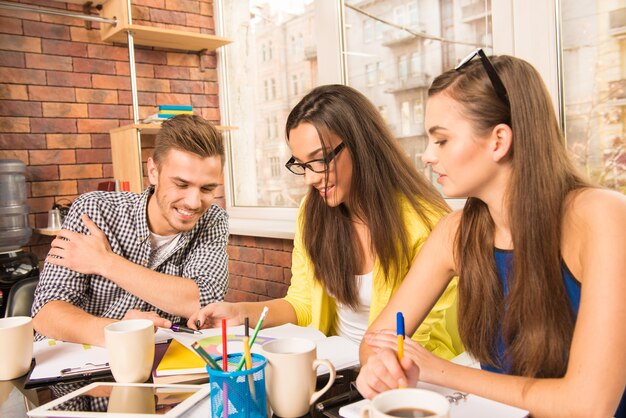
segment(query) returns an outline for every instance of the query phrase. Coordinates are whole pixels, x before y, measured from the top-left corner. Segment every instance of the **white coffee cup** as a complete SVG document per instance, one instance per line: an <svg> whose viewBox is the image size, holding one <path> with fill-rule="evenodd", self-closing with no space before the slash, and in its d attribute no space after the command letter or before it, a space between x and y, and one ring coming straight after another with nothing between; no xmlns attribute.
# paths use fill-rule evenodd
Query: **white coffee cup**
<svg viewBox="0 0 626 418"><path fill-rule="evenodd" d="M411 412L418 410L427 411L431 414L424 414L423 417L434 418L450 418L450 403L443 395L429 390L413 388L407 389L395 389L380 393L373 398L369 404L362 410L362 418L395 418L413 416L420 416Z"/></svg>
<svg viewBox="0 0 626 418"><path fill-rule="evenodd" d="M150 377L154 356L154 325L152 321L145 319L122 320L105 326L105 343L111 370L116 382L123 383L143 383Z"/></svg>
<svg viewBox="0 0 626 418"><path fill-rule="evenodd" d="M266 375L266 390L271 409L277 415L284 418L299 417L306 414L313 403L333 385L336 375L335 367L327 360L317 360L317 345L310 340L295 338L289 338L270 341L262 345L261 354L267 358ZM315 391L317 374L316 370L322 364L330 370L330 378L327 384L319 391Z"/></svg>
<svg viewBox="0 0 626 418"><path fill-rule="evenodd" d="M33 351L33 331L32 318L24 316L14 316L16 317L0 318L0 380L11 380L26 374L30 368Z"/></svg>

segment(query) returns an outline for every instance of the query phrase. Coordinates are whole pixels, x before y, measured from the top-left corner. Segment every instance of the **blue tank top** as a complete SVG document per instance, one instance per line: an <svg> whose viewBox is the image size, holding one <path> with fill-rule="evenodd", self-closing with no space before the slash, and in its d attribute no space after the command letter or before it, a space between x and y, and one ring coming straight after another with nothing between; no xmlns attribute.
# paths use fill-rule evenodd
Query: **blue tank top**
<svg viewBox="0 0 626 418"><path fill-rule="evenodd" d="M509 286L508 285L508 273L512 271L513 259L513 251L495 249L494 252L497 270L503 289L503 293L505 297L508 295ZM580 304L581 290L580 282L577 281L564 263L562 263L562 274L567 293L574 316L574 320L576 320ZM626 392L625 392L615 414L615 418L626 418ZM498 358L503 359L502 364L508 364L504 358L504 343L502 337L500 336L497 343L498 349ZM481 365L481 369L499 373L506 373L508 368L504 370L485 365Z"/></svg>

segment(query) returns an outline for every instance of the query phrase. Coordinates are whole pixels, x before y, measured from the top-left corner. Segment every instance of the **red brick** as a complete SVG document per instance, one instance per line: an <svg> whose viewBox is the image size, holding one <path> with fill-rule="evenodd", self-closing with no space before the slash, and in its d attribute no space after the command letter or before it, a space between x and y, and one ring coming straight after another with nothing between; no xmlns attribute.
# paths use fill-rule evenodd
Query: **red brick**
<svg viewBox="0 0 626 418"><path fill-rule="evenodd" d="M29 118L7 117L0 117L0 132L7 133L21 133L30 132L30 127Z"/></svg>
<svg viewBox="0 0 626 418"><path fill-rule="evenodd" d="M88 74L77 73L71 72L67 72L47 71L47 85L58 86L80 87L87 88L91 87L91 76Z"/></svg>
<svg viewBox="0 0 626 418"><path fill-rule="evenodd" d="M70 180L66 181L57 181L39 182L35 182L31 183L32 197L55 196L73 194L77 194L77 182L74 180Z"/></svg>
<svg viewBox="0 0 626 418"><path fill-rule="evenodd" d="M247 262L256 263L262 263L264 257L262 249L247 247L239 247L239 260Z"/></svg>
<svg viewBox="0 0 626 418"><path fill-rule="evenodd" d="M216 53L206 53L201 55L202 64L204 69L216 69L217 67L217 58L215 54Z"/></svg>
<svg viewBox="0 0 626 418"><path fill-rule="evenodd" d="M135 68L137 77L154 78L154 65L150 64L136 64ZM128 62L115 62L115 68L116 74L119 75L129 76L130 74L129 66Z"/></svg>
<svg viewBox="0 0 626 418"><path fill-rule="evenodd" d="M80 26L85 24L84 20L76 18L72 18L65 16L48 15L42 14L40 19L42 22L53 23L64 25L73 26ZM41 0L41 6L48 6L55 3L50 3L49 1Z"/></svg>
<svg viewBox="0 0 626 418"><path fill-rule="evenodd" d="M191 53L186 54L178 52L166 52L167 60L167 65L177 66L196 67L196 69L199 65L199 58L197 54Z"/></svg>
<svg viewBox="0 0 626 418"><path fill-rule="evenodd" d="M182 105L190 105L190 96L186 94L161 93L156 93L156 99L157 103L177 104Z"/></svg>
<svg viewBox="0 0 626 418"><path fill-rule="evenodd" d="M204 71L201 71L200 68L190 68L190 80L197 80L213 82L217 82L218 80L217 70L213 68L205 68Z"/></svg>
<svg viewBox="0 0 626 418"><path fill-rule="evenodd" d="M175 79L182 80L189 79L190 69L185 67L169 66L154 66L154 75L156 78Z"/></svg>
<svg viewBox="0 0 626 418"><path fill-rule="evenodd" d="M68 26L24 20L23 23L24 34L30 36L36 37L53 39L70 40L70 34Z"/></svg>
<svg viewBox="0 0 626 418"><path fill-rule="evenodd" d="M4 67L10 67L25 68L25 60L23 52L0 51L0 61Z"/></svg>
<svg viewBox="0 0 626 418"><path fill-rule="evenodd" d="M195 14L187 14L186 19L186 26L196 28L201 28L205 30L210 33L214 33L214 23L213 18L207 16L203 16Z"/></svg>
<svg viewBox="0 0 626 418"><path fill-rule="evenodd" d="M150 9L150 20L153 22L164 23L184 26L186 22L185 13L170 11L159 9Z"/></svg>
<svg viewBox="0 0 626 418"><path fill-rule="evenodd" d="M291 268L283 268L283 282L289 285L290 284L292 275Z"/></svg>
<svg viewBox="0 0 626 418"><path fill-rule="evenodd" d="M282 241L284 240L277 238L271 238L259 237L257 240L257 245L262 248L271 249L275 250L282 251L282 245L283 247Z"/></svg>
<svg viewBox="0 0 626 418"><path fill-rule="evenodd" d="M176 93L188 93L199 94L203 93L204 89L203 82L197 81L188 81L170 80L170 86L171 92Z"/></svg>
<svg viewBox="0 0 626 418"><path fill-rule="evenodd" d="M59 180L59 173L58 166L54 165L37 166L33 165L26 166L26 181L36 181L55 180Z"/></svg>
<svg viewBox="0 0 626 418"><path fill-rule="evenodd" d="M221 118L219 109L217 108L202 108L199 113L203 118L216 124L219 124Z"/></svg>
<svg viewBox="0 0 626 418"><path fill-rule="evenodd" d="M211 3L201 3L200 8L200 14L207 16L213 16L213 4Z"/></svg>
<svg viewBox="0 0 626 418"><path fill-rule="evenodd" d="M76 91L76 100L77 102L105 104L112 104L117 103L118 97L118 93L114 90L92 89L80 89L79 87Z"/></svg>
<svg viewBox="0 0 626 418"><path fill-rule="evenodd" d="M54 117L77 118L84 118L88 117L87 105L83 104L63 103L43 103L43 117Z"/></svg>
<svg viewBox="0 0 626 418"><path fill-rule="evenodd" d="M28 53L26 56L26 65L28 68L37 69L57 70L68 71L72 71L72 59L69 57L50 55L39 54L35 54Z"/></svg>
<svg viewBox="0 0 626 418"><path fill-rule="evenodd" d="M92 77L93 87L96 88L110 89L125 90L130 90L130 81L129 77L113 76L94 74Z"/></svg>
<svg viewBox="0 0 626 418"><path fill-rule="evenodd" d="M76 119L45 118L31 118L30 122L31 128L31 132L36 133L76 133Z"/></svg>
<svg viewBox="0 0 626 418"><path fill-rule="evenodd" d="M108 133L104 134L91 134L91 148L97 149L98 148L111 148L110 137L111 136Z"/></svg>
<svg viewBox="0 0 626 418"><path fill-rule="evenodd" d="M6 68L0 67L0 79L3 83L16 84L24 84L31 85L35 84L42 85L46 84L45 72L41 70L36 70L12 68Z"/></svg>
<svg viewBox="0 0 626 418"><path fill-rule="evenodd" d="M4 150L0 150L0 159L15 159L20 160L26 164L27 166L29 162L28 155L28 151L18 151Z"/></svg>
<svg viewBox="0 0 626 418"><path fill-rule="evenodd" d="M283 272L281 267L263 265L259 264L256 267L256 277L261 279L275 281L275 282L282 281Z"/></svg>
<svg viewBox="0 0 626 418"><path fill-rule="evenodd" d="M91 58L96 58L100 59L105 58L109 60L118 61L127 61L129 57L128 47L124 46L99 45L97 44L87 44L87 56Z"/></svg>
<svg viewBox="0 0 626 418"><path fill-rule="evenodd" d="M35 102L22 101L2 100L0 103L0 116L29 116L40 117L42 114L41 107L41 103Z"/></svg>
<svg viewBox="0 0 626 418"><path fill-rule="evenodd" d="M201 95L196 94L191 96L192 105L196 108L209 107L219 107L219 100L218 96L214 95L200 94Z"/></svg>
<svg viewBox="0 0 626 418"><path fill-rule="evenodd" d="M170 80L162 80L151 78L138 78L137 80L138 90L145 91L157 92L161 93L162 92L166 92L164 93L170 92Z"/></svg>
<svg viewBox="0 0 626 418"><path fill-rule="evenodd" d="M35 213L46 212L51 209L54 202L54 198L50 197L45 197L41 198L28 198L27 201L31 213ZM27 169L28 172L28 166Z"/></svg>
<svg viewBox="0 0 626 418"><path fill-rule="evenodd" d="M75 102L75 93L74 89L65 87L37 86L28 86L29 95L29 99L33 101L54 102Z"/></svg>
<svg viewBox="0 0 626 418"><path fill-rule="evenodd" d="M248 277L244 277L240 285L240 290L256 294L260 294L267 295L267 282L263 280L260 280Z"/></svg>
<svg viewBox="0 0 626 418"><path fill-rule="evenodd" d="M84 73L92 73L114 75L116 74L116 63L112 61L100 59L82 58L73 58L73 67L75 72Z"/></svg>
<svg viewBox="0 0 626 418"><path fill-rule="evenodd" d="M86 57L87 55L87 49L86 44L68 41L60 41L44 39L42 41L42 48L43 52L47 54L67 56Z"/></svg>
<svg viewBox="0 0 626 418"><path fill-rule="evenodd" d="M133 21L138 24L140 20L142 25L146 23L150 24L150 7L145 7L137 5L131 5L132 11Z"/></svg>
<svg viewBox="0 0 626 418"><path fill-rule="evenodd" d="M167 60L166 55L161 51L157 51L141 49L135 49L135 59L136 63L145 63L159 65L167 65Z"/></svg>
<svg viewBox="0 0 626 418"><path fill-rule="evenodd" d="M85 163L112 163L112 155L110 149L81 149L76 151L76 162L80 164Z"/></svg>
<svg viewBox="0 0 626 418"><path fill-rule="evenodd" d="M40 20L40 13L29 12L17 11L16 10L0 9L0 16L4 16L15 20L19 19ZM20 24L21 27L21 21Z"/></svg>
<svg viewBox="0 0 626 418"><path fill-rule="evenodd" d="M20 134L0 133L0 149L41 149L46 148L46 142L45 135L41 134Z"/></svg>
<svg viewBox="0 0 626 418"><path fill-rule="evenodd" d="M104 119L83 119L78 121L78 132L85 133L104 133L110 131L110 130L119 126L118 120Z"/></svg>
<svg viewBox="0 0 626 418"><path fill-rule="evenodd" d="M100 164L81 164L79 165L63 165L59 166L60 173L60 177L65 180L66 179L83 179L102 178L102 168Z"/></svg>
<svg viewBox="0 0 626 418"><path fill-rule="evenodd" d="M248 263L239 261L229 260L229 272L240 275L248 277L256 277L256 265L253 263Z"/></svg>
<svg viewBox="0 0 626 418"><path fill-rule="evenodd" d="M293 241L294 240L290 240L286 239L287 240L283 240L283 251L288 251L286 252L292 253L294 248Z"/></svg>
<svg viewBox="0 0 626 418"><path fill-rule="evenodd" d="M6 17L2 16L0 19L0 32L7 34L23 34L21 20L14 17Z"/></svg>
<svg viewBox="0 0 626 418"><path fill-rule="evenodd" d="M283 251L264 250L263 252L264 256L263 263L269 265L285 267L291 267L291 254Z"/></svg>
<svg viewBox="0 0 626 418"><path fill-rule="evenodd" d="M268 282L267 285L267 295L272 298L275 299L284 297L287 293L288 286L284 283L280 283Z"/></svg>
<svg viewBox="0 0 626 418"><path fill-rule="evenodd" d="M234 303L241 302L257 302L259 298L255 295L252 295L248 293L233 289L229 288L225 297L225 301Z"/></svg>
<svg viewBox="0 0 626 418"><path fill-rule="evenodd" d="M91 148L91 139L89 134L46 134L47 148L52 149L66 149L87 148Z"/></svg>
<svg viewBox="0 0 626 418"><path fill-rule="evenodd" d="M83 24L83 26L70 27L70 37L73 42L82 42L86 43L93 44L101 43L101 36L99 30L90 30L86 29Z"/></svg>
<svg viewBox="0 0 626 418"><path fill-rule="evenodd" d="M198 1L186 0L165 0L165 10L183 11L181 12L197 13L196 14L200 13L200 5Z"/></svg>
<svg viewBox="0 0 626 418"><path fill-rule="evenodd" d="M237 245L241 247L256 247L256 238L252 236L236 235L231 235L230 237L230 241L231 245Z"/></svg>
<svg viewBox="0 0 626 418"><path fill-rule="evenodd" d="M27 100L28 96L27 89L25 85L4 84L0 84L0 100Z"/></svg>
<svg viewBox="0 0 626 418"><path fill-rule="evenodd" d="M75 157L75 150L30 150L29 153L30 164L33 165L61 164L72 164L76 162Z"/></svg>
<svg viewBox="0 0 626 418"><path fill-rule="evenodd" d="M128 106L117 105L95 104L89 104L89 117L94 118L103 118L125 119L130 117L130 110Z"/></svg>
<svg viewBox="0 0 626 418"><path fill-rule="evenodd" d="M138 101L140 105L146 106L150 106L154 109L147 114L153 113L156 111L154 108L157 102L155 93L138 92ZM125 104L129 105L132 104L131 91L119 91L119 97L118 104Z"/></svg>
<svg viewBox="0 0 626 418"><path fill-rule="evenodd" d="M162 9L165 8L165 4L164 0L138 0L132 3L134 4L156 8Z"/></svg>
<svg viewBox="0 0 626 418"><path fill-rule="evenodd" d="M0 34L0 45L2 45L2 49L6 50L41 53L42 49L42 41L38 38L22 36L18 35Z"/></svg>

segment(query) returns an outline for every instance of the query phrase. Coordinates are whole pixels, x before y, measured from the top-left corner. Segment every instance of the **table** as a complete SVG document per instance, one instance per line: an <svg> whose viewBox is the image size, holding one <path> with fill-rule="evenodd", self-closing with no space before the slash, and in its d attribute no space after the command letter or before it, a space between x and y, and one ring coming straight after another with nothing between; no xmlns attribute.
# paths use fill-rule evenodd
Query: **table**
<svg viewBox="0 0 626 418"><path fill-rule="evenodd" d="M10 381L0 381L0 417L20 418L27 417L27 411L44 404L55 398L54 389L57 385L28 389L23 389L26 382L26 375ZM350 383L354 381L358 373L357 369L352 368L337 371L337 377L332 387L319 399L322 401L350 390ZM206 418L210 409L210 399L206 397L181 416L187 418ZM307 417L312 418L321 418L326 417L337 418L340 404L322 413L317 412L313 406ZM321 376L316 383L318 389L324 386L327 381L327 376ZM97 380L81 382L85 385ZM110 378L100 380L111 380Z"/></svg>

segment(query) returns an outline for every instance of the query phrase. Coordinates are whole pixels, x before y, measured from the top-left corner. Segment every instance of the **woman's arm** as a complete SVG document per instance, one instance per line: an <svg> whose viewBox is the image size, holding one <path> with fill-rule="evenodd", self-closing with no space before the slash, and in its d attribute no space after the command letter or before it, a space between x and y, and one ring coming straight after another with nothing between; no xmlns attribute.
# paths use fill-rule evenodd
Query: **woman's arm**
<svg viewBox="0 0 626 418"><path fill-rule="evenodd" d="M368 397L394 386L398 379L404 379L412 385L415 381L409 378L415 375L415 367L419 368L419 379L425 381L481 396L529 410L533 417L604 417L613 416L626 386L626 307L622 300L626 291L626 196L601 190L589 190L574 198L564 217L562 253L566 263L574 275L582 284L581 302L575 327L567 370L565 377L552 379L538 379L503 375L457 365L438 358L417 344L406 340L405 355L411 358L416 366L400 367L393 349L393 336L380 333L369 336L370 342L374 341L380 352L364 366L358 380L359 389Z"/></svg>

